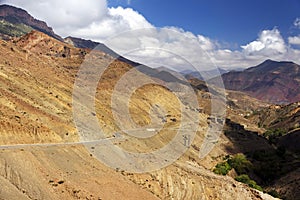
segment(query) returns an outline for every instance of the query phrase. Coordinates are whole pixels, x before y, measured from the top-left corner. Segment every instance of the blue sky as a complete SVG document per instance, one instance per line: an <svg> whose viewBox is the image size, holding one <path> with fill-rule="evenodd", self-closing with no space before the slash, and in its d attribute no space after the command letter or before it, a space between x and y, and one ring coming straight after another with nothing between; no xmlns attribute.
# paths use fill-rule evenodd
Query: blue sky
<svg viewBox="0 0 300 200"><path fill-rule="evenodd" d="M171 26L180 27L195 34L201 34L224 43L230 43L232 46L245 44L256 39L259 32L263 30L270 29L277 27L285 38L291 35L296 35L300 32L292 26L295 18L300 17L300 0L241 0L184 0L133 0L129 1L125 0L109 0L107 5L114 7L118 6L129 7L139 12L151 23L158 27Z"/></svg>
<svg viewBox="0 0 300 200"><path fill-rule="evenodd" d="M131 36L136 35L136 30L145 30L144 34L139 32L138 36L130 38L119 38L117 42L109 44L111 48L122 55L127 53L126 57L144 64L159 63L156 67L161 65L162 61L182 69L186 67L174 55L187 56L193 61L203 67L207 66L207 58L201 57L195 52L198 47L205 51L214 65L224 68L244 68L257 65L267 59L282 61L292 61L300 64L300 0L294 0L185 0L84 0L50 0L0 0L0 2L23 8L36 18L45 21L53 28L55 32L64 37L71 36L89 39L107 44L109 39L120 35L124 32L133 32ZM128 52L133 49L139 49L140 53L128 56ZM162 53L163 49L173 52L173 56ZM156 48L156 52L145 51L149 47ZM165 29L161 32L159 28L168 28L167 35ZM178 31L174 36L170 31Z"/></svg>

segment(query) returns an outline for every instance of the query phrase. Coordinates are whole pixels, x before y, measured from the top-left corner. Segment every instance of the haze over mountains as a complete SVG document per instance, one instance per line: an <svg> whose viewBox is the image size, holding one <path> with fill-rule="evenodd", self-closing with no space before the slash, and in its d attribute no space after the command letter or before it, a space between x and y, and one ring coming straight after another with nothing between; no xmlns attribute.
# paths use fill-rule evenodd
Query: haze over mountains
<svg viewBox="0 0 300 200"><path fill-rule="evenodd" d="M277 62L269 60L258 66L241 72L230 72L222 75L226 88L234 91L227 91L227 113L225 130L212 151L205 159L199 159L199 148L206 136L206 131L215 121L210 118L211 100L219 91L218 87L208 89L206 83L193 77L189 81L197 96L199 103L199 109L191 107L189 102L180 102L172 92L161 85L149 84L138 89L132 94L128 108L133 121L142 126L150 124L152 120L159 120L165 122L164 129L157 135L147 140L141 140L124 134L125 142L116 138L112 141L122 148L134 152L145 152L158 149L168 143L175 134L172 130L179 127L183 114L180 106L199 117L199 129L193 142L185 154L173 164L157 171L138 174L126 172L121 169L112 169L99 161L91 153L98 146L92 146L87 149L82 145L39 146L16 148L2 147L6 145L41 143L67 143L78 142L79 138L72 114L72 96L74 84L79 68L86 57L98 43L71 37L64 39L56 35L46 23L33 18L26 11L9 6L0 5L0 33L4 40L0 40L0 100L1 104L0 115L0 184L0 199L218 199L276 199L235 180L239 171L233 168L227 176L216 175L212 171L217 164L223 162L226 157L243 153L252 165L245 172L263 188L265 192L272 192L288 199L295 199L299 198L299 164L299 116L300 107L299 103L277 106L252 98L255 97L267 102L284 103L298 101L299 65L288 62ZM98 84L95 101L96 113L91 113L97 117L100 125L105 131L107 138L113 138L116 132L121 131L115 121L111 108L113 91L117 84L128 71L137 70L143 73L143 78L150 77L164 84L177 83L184 89L188 83L178 78L173 72L162 69L153 69L123 58L112 61L116 53L100 43L97 54L102 63L110 63ZM282 129L281 135L263 135L269 130ZM120 104L127 100L121 95L116 101ZM155 119L150 118L150 112L156 113ZM142 78L138 77L130 81L138 81ZM225 102L216 100L220 104Z"/></svg>

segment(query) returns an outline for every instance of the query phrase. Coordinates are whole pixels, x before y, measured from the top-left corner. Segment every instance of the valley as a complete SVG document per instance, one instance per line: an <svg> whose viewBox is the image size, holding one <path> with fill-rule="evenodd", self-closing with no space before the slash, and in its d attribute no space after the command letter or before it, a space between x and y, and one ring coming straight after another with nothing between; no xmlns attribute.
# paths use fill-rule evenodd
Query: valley
<svg viewBox="0 0 300 200"><path fill-rule="evenodd" d="M71 37L64 39L57 35L44 22L33 20L27 12L14 7L0 6L0 28L10 29L12 31L1 32L0 49L0 181L0 199L87 199L91 200L112 199L216 199L224 200L241 199L271 200L279 198L296 200L299 196L300 186L299 115L300 109L298 70L300 65L289 62L279 62L268 60L256 67L247 69L242 72L227 72L222 75L226 89L226 99L217 98L222 89L215 87L208 88L207 83L191 76L188 82L184 82L168 71L153 69L124 58L115 59L116 53L104 45L90 41ZM187 146L180 157L170 164L163 166L166 161L163 157L157 162L139 160L143 169L155 169L135 174L136 163L131 163L132 171L108 165L108 161L125 163L131 158L126 154L110 152L110 143L124 151L138 154L155 152L167 145L177 136L179 130L185 137L196 133L187 144L180 140L172 147L174 152L180 151L181 146ZM96 56L95 61L86 66L102 65L107 67L100 78L93 96L86 95L88 104L80 104L80 96L94 91L79 90L76 94L76 87L84 87L92 83L95 67L90 72L91 78L77 84L80 70L89 56ZM207 156L200 158L201 146L210 136L206 134L214 127L224 125L220 137L209 140L213 147ZM242 155L242 162L230 168L226 174L215 173L218 164L232 161L238 155ZM116 89L132 84L148 80L154 81L135 90L129 97ZM190 87L195 95L197 105L190 102L188 97L179 99L175 92L169 89L168 85L175 86L177 94L184 94ZM226 108L226 115L223 120L212 115L212 98L218 106ZM246 175L262 188L237 180L239 175ZM133 73L132 77L119 84L129 72ZM98 134L96 124L102 131L103 135ZM158 133L150 137L153 131L159 129ZM100 45L99 49L91 50L96 45ZM133 126L131 120L140 128ZM88 131L82 133L78 130Z"/></svg>

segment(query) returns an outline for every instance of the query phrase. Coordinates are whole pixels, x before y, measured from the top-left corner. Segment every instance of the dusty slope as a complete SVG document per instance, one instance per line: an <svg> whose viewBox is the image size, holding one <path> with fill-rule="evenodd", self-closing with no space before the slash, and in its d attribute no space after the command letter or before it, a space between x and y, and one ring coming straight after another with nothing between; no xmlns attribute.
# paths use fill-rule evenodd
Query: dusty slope
<svg viewBox="0 0 300 200"><path fill-rule="evenodd" d="M63 142L78 141L72 119L71 105L72 101L72 86L76 72L73 68L79 66L83 58L80 49L70 49L69 60L64 55L66 48L73 48L37 32L33 32L14 43L1 41L1 53L4 58L1 63L1 144L15 144ZM6 149L1 151L1 179L7 187L2 189L0 196L5 199L79 199L83 198L92 199L116 199L122 197L129 199L156 199L153 195L141 189L110 169L100 164L97 160L93 159L82 146L74 147L58 147L34 149L18 149L12 150ZM59 180L64 180L64 184L57 184ZM46 42L49 49L43 48ZM55 54L50 56L51 51Z"/></svg>
<svg viewBox="0 0 300 200"><path fill-rule="evenodd" d="M141 189L138 185L134 184L111 169L104 166L88 155L89 155L83 147L47 147L27 149L23 151L17 150L6 150L0 152L1 160L1 168L0 175L1 184L7 186L0 189L0 198L7 199L85 199L142 199L156 199L153 194Z"/></svg>
<svg viewBox="0 0 300 200"><path fill-rule="evenodd" d="M0 188L0 199L157 199L210 199L262 199L257 192L229 178L217 176L208 171L217 162L214 158L226 153L226 146L231 145L224 135L210 156L201 161L198 157L198 146L203 140L205 131L207 127L206 114L199 113L201 127L191 148L180 160L167 168L150 173L140 174L132 174L108 168L95 159L89 152L80 145L52 147L37 147L17 149L1 149L0 154L0 183L5 186ZM32 33L14 42L8 42L0 41L0 81L1 85L0 94L1 109L0 116L1 122L0 141L1 145L25 143L35 143L64 142L79 141L72 119L72 89L78 67L82 61L85 50L74 48L38 32ZM160 86L150 85L136 92L130 103L130 111L135 121L140 124L149 124L149 106L157 103L169 110L166 127L177 127L180 120L174 122L173 118L180 119L180 115L176 99L172 93ZM110 137L117 129L110 108L110 98L114 82L132 67L127 64L117 61L111 65L110 69L105 73L104 78L99 84L97 94L96 109L99 122ZM120 146L126 149L134 151L143 151L158 148L165 144L172 135L171 131L161 134L147 142L143 141L135 141L121 142ZM199 93L199 98L206 95ZM109 57L102 54L104 59Z"/></svg>

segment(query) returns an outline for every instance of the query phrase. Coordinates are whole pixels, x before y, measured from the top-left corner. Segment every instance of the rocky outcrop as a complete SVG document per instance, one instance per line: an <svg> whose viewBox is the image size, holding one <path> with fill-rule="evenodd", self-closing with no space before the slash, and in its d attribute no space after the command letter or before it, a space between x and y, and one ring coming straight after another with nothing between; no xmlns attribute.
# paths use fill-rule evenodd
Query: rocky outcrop
<svg viewBox="0 0 300 200"><path fill-rule="evenodd" d="M65 42L70 44L78 48L82 48L93 49L99 45L100 43L92 41L93 40L87 40L79 38L72 37L68 37L64 39Z"/></svg>
<svg viewBox="0 0 300 200"><path fill-rule="evenodd" d="M36 30L44 33L50 36L62 41L63 39L59 36L55 34L52 28L48 26L45 22L38 20L33 17L26 11L22 9L18 8L8 5L0 5L0 20L5 20L13 24L23 24L28 26L31 27Z"/></svg>

